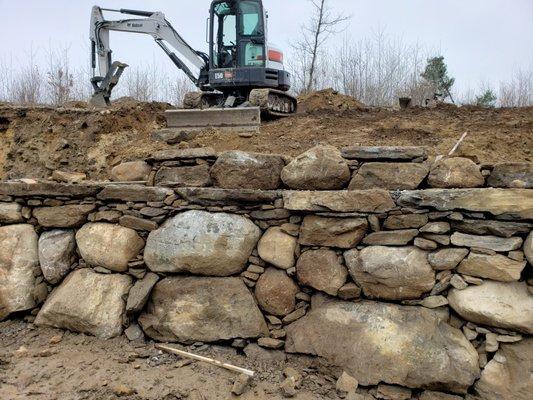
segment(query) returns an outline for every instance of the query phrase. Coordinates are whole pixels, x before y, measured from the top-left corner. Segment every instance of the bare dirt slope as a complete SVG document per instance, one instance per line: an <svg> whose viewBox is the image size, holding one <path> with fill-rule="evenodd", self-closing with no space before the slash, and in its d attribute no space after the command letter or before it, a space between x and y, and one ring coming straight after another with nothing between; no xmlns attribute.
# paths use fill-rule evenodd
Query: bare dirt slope
<svg viewBox="0 0 533 400"><path fill-rule="evenodd" d="M301 112L297 116L263 124L259 134L247 139L236 133L206 131L195 136L186 144L191 147L210 146L219 151L238 149L269 153L280 153L294 156L317 144L330 144L338 146L361 145L409 145L426 146L431 156L447 153L466 130L470 133L459 152L464 155L477 155L481 162L492 163L507 161L533 161L533 107L516 109L485 109L474 107L457 107L445 105L435 108L416 108L405 110L366 108L354 99L337 94L330 90L311 94L302 99L300 105ZM108 111L93 111L75 104L78 108L53 109L49 108L25 108L0 105L0 179L24 177L47 177L55 169L87 172L91 179L105 179L112 166L122 161L143 158L156 150L168 148L169 144L152 141L150 134L165 126L164 111L171 105L160 103L140 103L124 101L117 103Z"/></svg>
<svg viewBox="0 0 533 400"><path fill-rule="evenodd" d="M0 323L0 400L106 400L117 399L142 400L221 400L238 398L231 395L232 384L237 374L203 363L187 361L176 356L159 353L151 342L134 344L123 337L105 341L89 336L51 329L39 328L21 321L8 321ZM279 400L284 399L279 392L279 384L283 379L282 371L290 365L303 374L302 388L294 399L302 400L338 399L335 393L335 377L328 373L321 373L326 367L317 366L318 361L303 357L293 358L288 361L280 361L275 358L248 358L229 347L203 346L192 350L197 354L216 358L255 370L257 374L248 390L239 398L245 400Z"/></svg>

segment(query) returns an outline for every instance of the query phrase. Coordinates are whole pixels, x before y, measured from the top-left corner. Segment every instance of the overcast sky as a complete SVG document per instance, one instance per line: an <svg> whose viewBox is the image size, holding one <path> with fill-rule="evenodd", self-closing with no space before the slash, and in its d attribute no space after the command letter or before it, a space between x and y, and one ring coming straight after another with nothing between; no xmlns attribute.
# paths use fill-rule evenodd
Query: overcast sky
<svg viewBox="0 0 533 400"><path fill-rule="evenodd" d="M337 12L353 16L344 34L356 40L381 30L392 36L401 38L406 44L417 43L427 48L440 51L446 58L451 74L456 77L458 88L475 88L483 81L491 82L495 85L510 78L514 70L533 68L533 0L329 0ZM9 58L16 64L24 61L32 49L43 57L50 45L55 48L69 46L71 59L74 65L86 65L88 58L88 30L90 11L93 4L114 8L131 8L163 11L180 34L197 50L206 50L205 29L209 0L46 0L0 0L0 9L3 17L0 26L0 58ZM300 24L305 22L309 15L309 3L305 0L263 0L270 14L269 29L272 41L286 49L290 41L298 38ZM174 67L149 37L116 33L111 37L115 58L131 65L154 62L169 68Z"/></svg>

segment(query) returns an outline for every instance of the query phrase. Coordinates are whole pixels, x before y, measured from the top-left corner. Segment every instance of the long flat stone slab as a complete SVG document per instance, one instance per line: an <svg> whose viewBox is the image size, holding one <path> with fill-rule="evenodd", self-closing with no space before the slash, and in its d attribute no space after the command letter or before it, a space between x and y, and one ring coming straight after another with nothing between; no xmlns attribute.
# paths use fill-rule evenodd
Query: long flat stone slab
<svg viewBox="0 0 533 400"><path fill-rule="evenodd" d="M281 197L280 191L268 191L248 189L230 189L208 188L180 188L175 191L183 198L192 203L200 205L223 205L246 204L260 204L271 203Z"/></svg>
<svg viewBox="0 0 533 400"><path fill-rule="evenodd" d="M23 197L39 196L66 197L90 197L94 196L102 189L103 185L95 183L93 184L68 184L49 181L17 180L19 181L12 181L0 182L0 195Z"/></svg>
<svg viewBox="0 0 533 400"><path fill-rule="evenodd" d="M387 212L395 208L396 206L389 192L384 190L376 189L371 190L337 191L287 191L283 192L284 205L286 209L297 211L326 211L346 213L354 212L375 213L380 213Z"/></svg>
<svg viewBox="0 0 533 400"><path fill-rule="evenodd" d="M438 189L407 191L402 191L398 201L398 205L409 207L433 207L440 211L463 210L475 212L486 212L496 216L503 215L503 214L513 216L519 219L529 219L533 218L533 189L500 189L484 188L482 189Z"/></svg>
<svg viewBox="0 0 533 400"><path fill-rule="evenodd" d="M411 161L416 159L427 160L427 151L422 147L409 147L387 146L354 146L352 147L346 147L341 149L341 153L344 158L368 161Z"/></svg>
<svg viewBox="0 0 533 400"><path fill-rule="evenodd" d="M217 158L217 153L213 148L207 147L203 147L201 148L175 149L163 150L157 152L147 159L147 161L169 161L184 160L202 158Z"/></svg>
<svg viewBox="0 0 533 400"><path fill-rule="evenodd" d="M140 185L115 185L107 185L102 191L98 193L97 198L101 200L131 201L134 202L154 202L163 201L168 196L174 194L171 189L159 187L151 187Z"/></svg>

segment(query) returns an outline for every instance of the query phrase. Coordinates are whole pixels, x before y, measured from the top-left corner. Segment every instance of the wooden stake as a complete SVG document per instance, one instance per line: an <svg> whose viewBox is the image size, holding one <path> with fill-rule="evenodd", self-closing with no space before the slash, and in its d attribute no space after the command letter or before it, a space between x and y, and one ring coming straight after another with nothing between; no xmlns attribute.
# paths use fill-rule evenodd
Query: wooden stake
<svg viewBox="0 0 533 400"><path fill-rule="evenodd" d="M206 357L187 352L177 349L173 347L160 344L156 344L154 348L187 358L208 363L219 367L246 375L252 377L255 375L255 372L226 363Z"/></svg>

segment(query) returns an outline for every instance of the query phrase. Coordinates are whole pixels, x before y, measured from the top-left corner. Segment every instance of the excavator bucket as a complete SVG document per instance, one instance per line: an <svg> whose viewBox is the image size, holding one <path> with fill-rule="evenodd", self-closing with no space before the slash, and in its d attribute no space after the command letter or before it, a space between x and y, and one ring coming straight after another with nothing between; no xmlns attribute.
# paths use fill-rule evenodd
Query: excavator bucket
<svg viewBox="0 0 533 400"><path fill-rule="evenodd" d="M261 121L261 112L259 107L247 107L243 108L224 108L190 109L170 110L166 111L167 127L173 129L190 130L194 131L212 128L230 131L243 132L258 132Z"/></svg>

